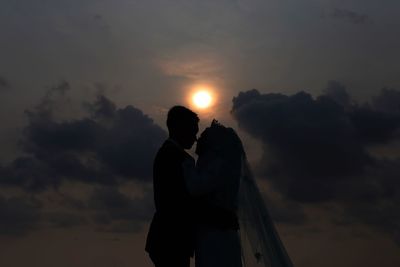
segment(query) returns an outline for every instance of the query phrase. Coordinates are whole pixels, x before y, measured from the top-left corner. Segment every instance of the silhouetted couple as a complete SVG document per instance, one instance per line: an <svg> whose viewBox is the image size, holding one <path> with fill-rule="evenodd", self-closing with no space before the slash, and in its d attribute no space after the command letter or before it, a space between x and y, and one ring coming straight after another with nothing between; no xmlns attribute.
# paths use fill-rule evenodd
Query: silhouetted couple
<svg viewBox="0 0 400 267"><path fill-rule="evenodd" d="M168 111L167 123L169 137L159 150L155 158L153 173L154 197L156 210L147 237L146 250L156 267L189 267L190 257L195 256L195 267L241 267L243 263L257 261L257 266L274 267L289 267L293 266L279 237L251 171L240 139L233 129L225 127L214 120L201 134L198 140L195 152L198 156L197 162L184 150L191 148L196 140L199 118L193 111L181 106L175 106Z"/></svg>
<svg viewBox="0 0 400 267"><path fill-rule="evenodd" d="M194 255L196 267L214 267L241 266L241 254L240 241L238 233L238 220L236 212L238 204L238 194L243 152L242 144L234 131L221 125L214 121L211 126L204 131L197 142L196 151L198 158L197 162L184 150L192 147L197 138L199 118L196 113L182 106L174 106L168 113L167 124L169 136L157 153L154 163L153 175L154 197L156 210L150 228L147 239L146 250L156 267L188 267L190 263L190 257Z"/></svg>

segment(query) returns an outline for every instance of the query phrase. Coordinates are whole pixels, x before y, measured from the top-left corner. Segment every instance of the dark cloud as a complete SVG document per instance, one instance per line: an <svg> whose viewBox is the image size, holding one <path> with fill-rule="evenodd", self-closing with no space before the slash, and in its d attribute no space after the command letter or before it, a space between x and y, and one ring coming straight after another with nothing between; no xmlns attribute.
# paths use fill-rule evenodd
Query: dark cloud
<svg viewBox="0 0 400 267"><path fill-rule="evenodd" d="M92 114L92 118L103 120L104 119L112 119L115 115L117 111L116 105L104 96L103 95L99 95L96 102L92 103L84 103L85 108Z"/></svg>
<svg viewBox="0 0 400 267"><path fill-rule="evenodd" d="M56 200L50 200L53 202L57 202L60 206L77 211L80 210L85 210L83 209L87 208L87 204L82 200L74 197L69 196L69 195L59 191L57 191L58 196L62 197L61 198Z"/></svg>
<svg viewBox="0 0 400 267"><path fill-rule="evenodd" d="M400 114L400 91L395 89L389 88L383 88L378 96L373 97L372 102L373 106L377 109L379 110L387 113Z"/></svg>
<svg viewBox="0 0 400 267"><path fill-rule="evenodd" d="M99 97L98 101L94 106L93 118L111 125L106 131L103 136L103 140L96 147L97 153L102 162L112 169L112 171L120 175L128 177L138 177L144 179L149 179L151 172L153 158L160 144L166 136L166 133L147 116L137 109L131 106L116 110L112 110L112 104L103 97Z"/></svg>
<svg viewBox="0 0 400 267"><path fill-rule="evenodd" d="M300 225L305 223L307 219L302 206L298 203L294 201L279 200L272 198L267 195L264 195L265 200L268 207L268 211L270 212L271 216L276 223L282 223L296 225Z"/></svg>
<svg viewBox="0 0 400 267"><path fill-rule="evenodd" d="M398 131L400 124L400 114L391 113L385 112L375 109L370 105L367 104L359 107L355 107L350 111L348 112L349 118L356 129L356 138L364 144L372 144L387 143L397 138L398 136Z"/></svg>
<svg viewBox="0 0 400 267"><path fill-rule="evenodd" d="M105 30L109 28L109 26L103 15L99 14L94 14L93 17L93 19L99 27Z"/></svg>
<svg viewBox="0 0 400 267"><path fill-rule="evenodd" d="M54 94L63 96L69 89L69 83L63 82L61 84L49 90L38 106L27 112L29 123L24 129L20 144L25 156L18 157L10 164L3 167L0 181L4 184L21 186L28 190L43 190L50 186L57 188L64 179L82 181L88 183L115 184L120 180L134 179L146 182L151 177L152 161L158 147L166 136L165 132L140 110L131 106L119 108L107 98L100 94L94 103L85 103L85 107L88 112L83 118L60 121L54 118L54 104L59 103L54 100Z"/></svg>
<svg viewBox="0 0 400 267"><path fill-rule="evenodd" d="M43 189L50 185L54 186L58 186L61 181L57 178L56 174L47 163L30 156L23 156L16 159L8 165L4 167L0 179L2 185L16 186L21 187L30 191L34 191Z"/></svg>
<svg viewBox="0 0 400 267"><path fill-rule="evenodd" d="M382 159L383 155L372 154L368 148L372 146L390 147L391 142L399 140L400 116L396 109L400 101L396 101L396 96L400 91L385 89L373 100L373 104L358 104L351 100L344 86L332 80L321 96L314 98L309 94L302 92L289 96L281 94L262 94L255 89L240 94L233 99L232 113L241 128L261 141L263 146L263 156L259 166L259 174L270 181L274 189L282 194L286 200L299 203L324 203L331 202L338 203L347 217L375 226L392 234L399 230L400 219L397 214L395 207L400 205L399 179L400 175L399 162L395 160ZM391 101L386 109L382 107L386 101Z"/></svg>
<svg viewBox="0 0 400 267"><path fill-rule="evenodd" d="M58 196L46 201L58 206L56 211L32 205L21 198L0 199L1 234L9 233L23 235L37 227L58 227L67 228L87 224L90 220L94 221L99 230L116 232L135 231L141 229L143 222L149 220L153 212L153 203L151 191L145 191L143 197L130 198L120 192L119 187L132 180L144 185L150 182L153 158L158 148L166 137L166 133L140 110L132 106L119 108L109 99L103 95L98 95L95 101L83 103L84 113L80 118L64 119L57 119L58 108L71 103L67 93L71 88L68 82L63 81L48 90L37 106L27 111L28 123L23 129L19 144L23 154L7 164L0 165L0 184L5 187L22 188L27 192L36 194L53 192ZM88 203L80 199L76 199L58 190L64 181L76 183L85 183L96 188Z"/></svg>
<svg viewBox="0 0 400 267"><path fill-rule="evenodd" d="M347 191L344 199L338 200L343 209L342 223L348 224L362 222L372 226L379 230L384 232L390 235L396 243L400 244L400 213L397 211L400 204L400 159L396 160L381 160L377 166L369 168L367 174L358 178L358 183L352 183L345 186L349 187L342 191Z"/></svg>
<svg viewBox="0 0 400 267"><path fill-rule="evenodd" d="M103 16L99 14L95 14L93 17L94 20L102 20L103 18Z"/></svg>
<svg viewBox="0 0 400 267"><path fill-rule="evenodd" d="M149 221L154 211L152 192L149 188L145 186L141 193L135 191L137 195L133 197L119 191L123 187L111 186L95 186L91 187L93 191L86 202L80 199L58 191L48 191L41 195L33 196L29 196L25 195L16 197L6 198L0 196L0 235L23 236L35 230L54 228L60 228L67 229L75 227L91 225L98 231L115 232L136 232L143 229L143 225Z"/></svg>
<svg viewBox="0 0 400 267"><path fill-rule="evenodd" d="M131 198L120 192L117 187L103 187L96 190L92 195L89 201L89 208L94 211L93 220L100 225L98 229L102 231L130 232L140 230L144 222L149 221L154 211L152 193L149 191L145 191L143 196Z"/></svg>
<svg viewBox="0 0 400 267"><path fill-rule="evenodd" d="M371 157L367 153L358 139L356 130L346 114L344 108L326 96L315 99L304 91L291 96L279 94L269 94L261 95L256 89L244 93L240 93L238 97L234 98L233 115L238 121L241 128L263 141L266 157L273 154L273 160L265 160L264 164L268 164L265 169L279 190L287 190L286 194L294 199L306 201L318 201L331 198L335 190L328 182L353 174L362 172L364 166L372 161ZM278 177L285 174L286 180Z"/></svg>
<svg viewBox="0 0 400 267"><path fill-rule="evenodd" d="M4 77L0 76L0 90L3 89L5 89L10 88L10 84L9 83Z"/></svg>
<svg viewBox="0 0 400 267"><path fill-rule="evenodd" d="M368 15L355 12L350 10L338 8L336 8L332 11L331 16L333 18L338 19L342 19L354 24L363 24L372 23L372 20Z"/></svg>
<svg viewBox="0 0 400 267"><path fill-rule="evenodd" d="M367 145L379 143L385 143L393 140L400 125L400 117L394 114L386 114L367 105L359 106L354 104L351 109L347 109L331 96L334 91L331 83L327 90L328 94L319 97L315 99L304 91L291 96L279 94L260 94L256 89L241 94L233 100L233 115L239 121L239 126L263 142L265 155L264 169L279 190L285 190L287 195L294 199L306 201L316 201L327 200L335 196L335 187L336 181L363 173L366 166L376 164L376 159L367 152ZM340 94L345 96L340 102L349 102L343 87ZM283 175L287 179L274 178Z"/></svg>
<svg viewBox="0 0 400 267"><path fill-rule="evenodd" d="M346 87L337 81L330 81L329 80L328 85L324 91L324 94L339 104L345 107L349 107L351 103L351 98L347 91Z"/></svg>
<svg viewBox="0 0 400 267"><path fill-rule="evenodd" d="M0 234L3 235L22 236L26 234L30 231L36 228L40 218L40 209L42 205L37 199L28 197L15 197L7 198L0 196Z"/></svg>
<svg viewBox="0 0 400 267"><path fill-rule="evenodd" d="M44 222L52 227L61 228L68 228L85 224L87 224L88 220L82 215L69 212L54 211L52 212L45 212L41 214L42 217Z"/></svg>

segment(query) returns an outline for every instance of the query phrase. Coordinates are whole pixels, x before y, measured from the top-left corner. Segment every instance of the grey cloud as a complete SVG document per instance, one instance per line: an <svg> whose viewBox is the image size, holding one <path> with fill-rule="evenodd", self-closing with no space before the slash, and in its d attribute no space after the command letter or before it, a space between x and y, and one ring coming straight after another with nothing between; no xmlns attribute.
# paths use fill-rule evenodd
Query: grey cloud
<svg viewBox="0 0 400 267"><path fill-rule="evenodd" d="M91 113L92 117L92 118L99 119L110 119L114 117L117 110L116 105L104 96L103 95L99 95L96 102L94 103L84 103L84 107Z"/></svg>
<svg viewBox="0 0 400 267"><path fill-rule="evenodd" d="M345 179L345 176L362 172L364 166L373 160L367 153L358 139L356 130L342 107L328 97L321 97L315 100L309 94L302 92L289 96L278 94L260 94L257 90L240 93L234 100L232 114L238 120L239 126L263 142L265 157L272 156L272 160L265 160L262 165L266 166L264 170L279 191L284 191L291 198L304 201L319 201L331 198L335 190L331 183L338 178ZM287 177L282 179L281 175Z"/></svg>
<svg viewBox="0 0 400 267"><path fill-rule="evenodd" d="M363 222L374 227L379 230L388 234L400 245L399 232L400 234L400 216L398 209L400 202L400 182L399 178L400 170L400 160L381 160L378 165L370 168L367 174L359 178L358 183L354 183L347 188L348 194L351 198L351 202L347 199L343 200L339 200L343 210L343 214L345 219L345 223Z"/></svg>
<svg viewBox="0 0 400 267"><path fill-rule="evenodd" d="M0 199L1 234L23 235L39 227L56 227L67 228L87 224L91 219L100 231L124 232L129 231L138 231L153 213L153 203L151 191L145 192L143 197L130 198L120 192L118 185L123 186L125 181L134 180L144 185L150 181L153 158L159 146L166 137L166 133L140 110L132 106L120 108L104 95L98 95L95 101L83 103L83 115L79 118L57 119L57 108L69 101L68 93L71 87L68 82L63 81L48 90L38 104L26 112L28 123L23 129L19 144L23 154L7 164L0 164L0 184L4 187L16 187L24 189L28 193L39 194L52 188L62 199L58 203L60 210L50 211L40 206L35 206L21 198ZM58 190L64 181L85 183L97 188L88 203L70 196Z"/></svg>
<svg viewBox="0 0 400 267"><path fill-rule="evenodd" d="M332 80L328 82L328 85L324 91L323 90L324 94L339 104L345 107L348 107L351 103L351 98L347 91L346 87L344 85L337 81Z"/></svg>
<svg viewBox="0 0 400 267"><path fill-rule="evenodd" d="M7 198L0 196L0 234L3 235L22 236L26 234L30 231L36 228L38 223L40 219L40 209L42 204L35 198L27 197L15 197Z"/></svg>
<svg viewBox="0 0 400 267"><path fill-rule="evenodd" d="M111 105L101 96L96 104L95 118L102 119L112 119L111 127L106 129L101 142L97 144L96 149L99 159L109 167L114 173L127 177L132 177L142 179L150 179L153 158L160 144L166 137L166 133L147 116L140 110L130 106L117 110L113 113L106 109Z"/></svg>
<svg viewBox="0 0 400 267"><path fill-rule="evenodd" d="M93 16L93 20L95 21L98 26L104 30L108 29L109 27L109 26L103 15L99 14L94 14Z"/></svg>
<svg viewBox="0 0 400 267"><path fill-rule="evenodd" d="M68 228L85 224L87 224L88 220L82 215L69 212L54 211L52 212L45 212L41 214L42 218L42 222L43 221L53 227L62 228Z"/></svg>
<svg viewBox="0 0 400 267"><path fill-rule="evenodd" d="M121 233L138 232L142 230L143 228L142 224L138 223L134 221L121 221L123 222L118 222L106 227L98 227L97 230L101 232L106 232Z"/></svg>
<svg viewBox="0 0 400 267"><path fill-rule="evenodd" d="M24 128L20 143L22 149L26 155L17 158L10 164L2 167L0 181L4 184L20 186L30 191L43 190L50 186L56 188L66 179L87 182L85 183L115 184L120 180L134 179L145 182L149 181L151 175L152 161L158 147L165 138L167 134L147 116L138 109L131 106L119 108L107 98L100 94L94 103L85 103L85 107L89 112L82 118L59 121L54 118L54 94L64 96L69 89L69 83L64 82L49 90L38 106L27 112L28 118L28 125Z"/></svg>
<svg viewBox="0 0 400 267"><path fill-rule="evenodd" d="M93 19L98 20L102 20L103 18L103 16L99 14L95 14L93 17Z"/></svg>
<svg viewBox="0 0 400 267"><path fill-rule="evenodd" d="M144 192L144 195L140 197L136 197L132 198L120 192L117 187L103 187L94 191L89 201L89 206L94 212L93 220L99 225L99 230L103 231L128 232L140 230L143 223L149 221L154 211L152 193L150 192Z"/></svg>
<svg viewBox="0 0 400 267"><path fill-rule="evenodd" d="M57 191L58 195L62 197L60 198L62 199L58 200L59 205L60 205L69 209L75 210L75 211L79 210L83 210L88 207L87 206L87 205L83 200L70 196L69 195L59 191Z"/></svg>
<svg viewBox="0 0 400 267"><path fill-rule="evenodd" d="M299 225L303 224L308 220L305 214L302 206L298 202L287 200L281 200L273 199L267 195L263 195L268 207L268 211L270 212L271 216L276 223L282 223L286 224Z"/></svg>
<svg viewBox="0 0 400 267"><path fill-rule="evenodd" d="M378 96L373 97L372 102L374 107L379 110L388 113L400 114L400 91L392 88L383 88Z"/></svg>
<svg viewBox="0 0 400 267"><path fill-rule="evenodd" d="M9 83L4 77L0 76L0 90L10 88L10 84Z"/></svg>
<svg viewBox="0 0 400 267"><path fill-rule="evenodd" d="M45 163L33 157L26 156L21 156L16 159L8 165L4 167L0 179L0 181L3 186L17 186L26 189L30 191L34 191L43 189L50 185L54 186L58 186L60 184L60 180L57 177L52 169Z"/></svg>
<svg viewBox="0 0 400 267"><path fill-rule="evenodd" d="M56 109L59 100L65 100L64 96L71 88L68 82L63 80L48 89L40 100L38 104L31 110L25 110L25 114L30 118L34 119L35 118L45 118L49 119L53 117L54 110Z"/></svg>
<svg viewBox="0 0 400 267"><path fill-rule="evenodd" d="M372 23L372 20L368 15L355 12L355 11L348 10L346 9L336 8L332 11L331 16L333 18L338 19L342 19L354 24L363 24Z"/></svg>
<svg viewBox="0 0 400 267"><path fill-rule="evenodd" d="M383 89L371 103L357 104L349 96L344 86L336 82L330 82L323 95L315 98L304 92L289 96L281 94L262 94L256 90L242 92L233 99L232 113L241 128L262 142L264 154L258 167L258 174L270 181L273 186L287 201L306 205L310 203L337 203L343 210L343 214L347 220L365 223L393 236L400 230L400 220L396 209L400 204L400 190L398 177L400 176L399 161L392 159L382 159L382 154L378 157L367 149L372 145L384 147L399 139L400 116L396 108L400 101L395 97L400 91ZM391 101L386 109L381 106L387 101ZM298 219L289 217L289 221Z"/></svg>
<svg viewBox="0 0 400 267"><path fill-rule="evenodd" d="M331 199L339 188L334 188L338 180L348 180L350 176L359 175L365 171L365 167L374 165L377 161L367 150L367 145L374 144L384 144L396 138L396 133L400 126L400 117L395 114L384 113L367 105L353 105L351 109L346 109L328 94L315 99L304 91L291 96L279 94L260 94L256 89L240 94L234 98L232 113L238 121L239 126L264 143L264 159L269 158L263 162L264 170L279 190L283 191L291 198L304 201L319 201ZM285 179L280 178L281 174L285 176Z"/></svg>
<svg viewBox="0 0 400 267"><path fill-rule="evenodd" d="M368 104L363 105L354 107L348 114L351 121L356 130L356 136L364 145L369 144L381 144L388 143L394 140L398 137L398 132L400 124L400 114L383 112L374 108Z"/></svg>

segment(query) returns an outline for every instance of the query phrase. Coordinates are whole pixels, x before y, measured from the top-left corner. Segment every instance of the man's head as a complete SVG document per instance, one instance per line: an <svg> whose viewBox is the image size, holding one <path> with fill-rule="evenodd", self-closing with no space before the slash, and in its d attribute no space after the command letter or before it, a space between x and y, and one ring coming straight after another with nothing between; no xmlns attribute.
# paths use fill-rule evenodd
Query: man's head
<svg viewBox="0 0 400 267"><path fill-rule="evenodd" d="M185 149L190 149L193 145L196 140L196 135L199 129L198 126L199 119L197 114L185 107L181 106L174 106L169 110L167 118L167 125L169 133L170 138L174 139L176 141Z"/></svg>

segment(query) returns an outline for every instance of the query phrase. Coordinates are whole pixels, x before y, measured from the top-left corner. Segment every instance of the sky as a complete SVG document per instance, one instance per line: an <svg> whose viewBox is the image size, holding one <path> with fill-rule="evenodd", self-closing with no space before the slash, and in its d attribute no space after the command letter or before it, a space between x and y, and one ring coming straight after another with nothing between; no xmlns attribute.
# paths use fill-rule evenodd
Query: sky
<svg viewBox="0 0 400 267"><path fill-rule="evenodd" d="M398 64L400 58L400 2L393 0L245 0L162 1L104 0L0 0L0 194L0 265L12 267L27 266L129 266L152 267L144 251L144 242L153 211L151 168L154 155L167 136L165 122L167 110L175 104L187 105L199 113L201 131L215 118L238 131L266 202L290 257L296 267L339 266L400 266L400 250L400 80ZM209 88L215 97L213 105L207 110L195 109L188 98L199 87Z"/></svg>

